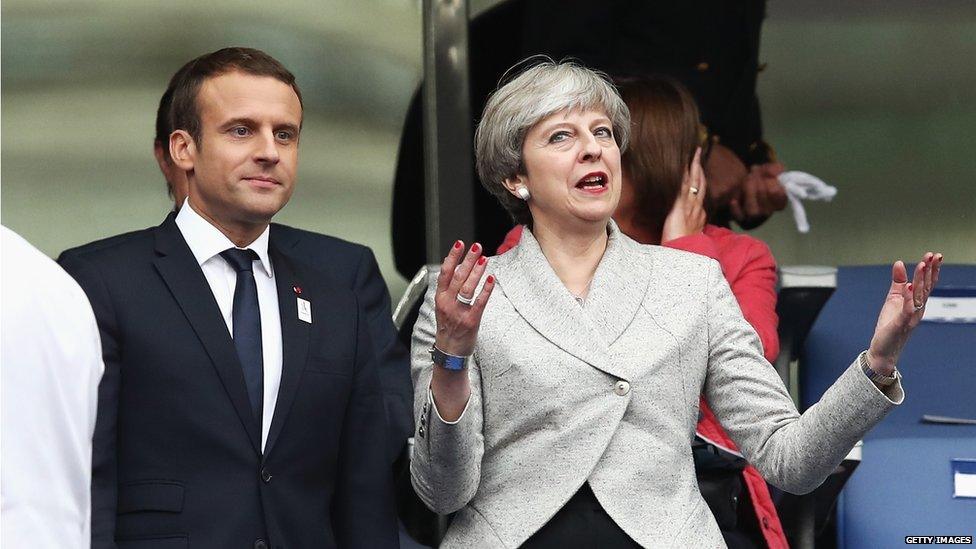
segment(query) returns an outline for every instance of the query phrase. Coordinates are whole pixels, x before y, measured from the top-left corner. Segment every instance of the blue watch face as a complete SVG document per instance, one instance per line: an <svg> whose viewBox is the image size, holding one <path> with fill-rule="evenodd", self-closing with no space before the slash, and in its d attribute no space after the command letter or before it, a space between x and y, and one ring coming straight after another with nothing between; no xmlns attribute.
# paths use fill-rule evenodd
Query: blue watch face
<svg viewBox="0 0 976 549"><path fill-rule="evenodd" d="M442 365L445 369L456 371L464 369L465 365L466 359L461 357L447 356L444 361Z"/></svg>
<svg viewBox="0 0 976 549"><path fill-rule="evenodd" d="M434 347L429 350L433 363L448 370L457 371L465 369L466 363L466 357L462 357L449 355L440 351Z"/></svg>

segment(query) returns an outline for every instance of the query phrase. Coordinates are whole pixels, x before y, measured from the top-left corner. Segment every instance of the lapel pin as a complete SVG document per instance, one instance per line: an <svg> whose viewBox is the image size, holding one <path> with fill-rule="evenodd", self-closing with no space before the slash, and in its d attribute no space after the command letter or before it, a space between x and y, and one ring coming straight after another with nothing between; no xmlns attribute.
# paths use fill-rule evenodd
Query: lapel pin
<svg viewBox="0 0 976 549"><path fill-rule="evenodd" d="M311 306L309 301L298 297L297 300L297 304L298 318L303 321L310 324L312 323Z"/></svg>
<svg viewBox="0 0 976 549"><path fill-rule="evenodd" d="M296 295L301 295L302 293L302 288L299 286L295 285L294 287L293 285L293 290Z"/></svg>

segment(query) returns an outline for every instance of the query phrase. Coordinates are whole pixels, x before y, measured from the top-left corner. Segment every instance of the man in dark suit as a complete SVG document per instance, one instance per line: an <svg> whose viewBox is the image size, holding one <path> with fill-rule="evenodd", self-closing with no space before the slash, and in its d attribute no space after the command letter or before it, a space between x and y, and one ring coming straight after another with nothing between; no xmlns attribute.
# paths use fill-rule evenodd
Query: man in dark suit
<svg viewBox="0 0 976 549"><path fill-rule="evenodd" d="M374 346L389 427L387 448L392 463L403 457L407 440L414 432L412 405L413 394L408 350L398 338L392 319L389 293L372 250L364 246L333 237L299 229L277 223L270 223L270 241L283 249L293 249L293 256L312 267L330 275L335 282L355 293L366 312L371 339ZM174 211L178 212L189 194L186 173L174 164L169 152L169 137L173 131L170 114L174 89L182 74L191 64L187 64L176 73L161 97L156 115L153 153L166 182L168 193L174 202Z"/></svg>
<svg viewBox="0 0 976 549"><path fill-rule="evenodd" d="M229 47L198 58L180 72L174 89L169 146L174 165L187 174L189 197L179 213L170 214L161 225L64 252L59 262L76 278L91 300L101 332L106 371L101 384L93 454L93 547L201 547L397 547L397 537L383 400L367 316L360 298L332 276L303 261L301 242L270 236L270 220L291 196L297 165L302 112L300 92L290 72L262 51Z"/></svg>

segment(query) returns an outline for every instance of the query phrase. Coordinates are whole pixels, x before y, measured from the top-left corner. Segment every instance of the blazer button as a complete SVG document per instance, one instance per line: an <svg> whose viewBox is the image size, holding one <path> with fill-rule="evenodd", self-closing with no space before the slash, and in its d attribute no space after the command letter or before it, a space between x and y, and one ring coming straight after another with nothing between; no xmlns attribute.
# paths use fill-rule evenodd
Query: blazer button
<svg viewBox="0 0 976 549"><path fill-rule="evenodd" d="M614 391L616 395L622 396L626 395L630 389L630 384L626 381L620 380L615 383L614 387Z"/></svg>
<svg viewBox="0 0 976 549"><path fill-rule="evenodd" d="M262 481L266 484L270 483L272 476L269 471L265 468L262 468L260 474Z"/></svg>
<svg viewBox="0 0 976 549"><path fill-rule="evenodd" d="M266 541L262 539L257 539L254 543L253 547L255 548L253 549L269 549L269 547Z"/></svg>

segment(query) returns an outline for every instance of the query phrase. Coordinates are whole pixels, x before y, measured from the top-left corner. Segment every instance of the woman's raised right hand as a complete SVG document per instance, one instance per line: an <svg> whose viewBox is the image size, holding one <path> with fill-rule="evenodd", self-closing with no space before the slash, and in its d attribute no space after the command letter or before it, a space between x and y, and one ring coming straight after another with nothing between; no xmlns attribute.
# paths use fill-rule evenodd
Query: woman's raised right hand
<svg viewBox="0 0 976 549"><path fill-rule="evenodd" d="M442 263L438 278L435 299L436 332L435 343L436 347L445 353L457 356L467 356L473 353L482 316L486 305L495 284L494 276L488 275L481 292L471 304L464 303L474 297L475 291L487 266L487 257L482 255L483 249L479 243L473 244L468 252L464 255L464 243L458 240Z"/></svg>
<svg viewBox="0 0 976 549"><path fill-rule="evenodd" d="M675 202L663 224L661 240L662 243L678 238L702 232L707 220L707 216L704 206L704 200L707 188L707 181L700 160L702 148L698 148L689 167L685 172L681 187Z"/></svg>

